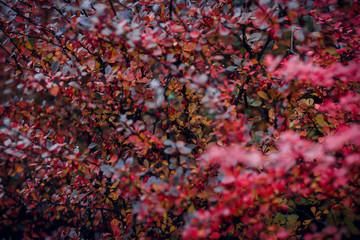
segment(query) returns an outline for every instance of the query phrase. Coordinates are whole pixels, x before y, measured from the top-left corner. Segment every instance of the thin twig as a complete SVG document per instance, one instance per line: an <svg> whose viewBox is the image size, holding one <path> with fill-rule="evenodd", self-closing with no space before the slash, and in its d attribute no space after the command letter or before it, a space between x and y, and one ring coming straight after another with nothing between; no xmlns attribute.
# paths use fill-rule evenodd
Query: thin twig
<svg viewBox="0 0 360 240"><path fill-rule="evenodd" d="M119 20L120 20L113 5L112 0L108 0L109 3L114 14L118 21Z"/></svg>
<svg viewBox="0 0 360 240"><path fill-rule="evenodd" d="M169 16L169 19L172 20L172 16L173 6L173 0L170 0Z"/></svg>
<svg viewBox="0 0 360 240"><path fill-rule="evenodd" d="M248 85L251 79L250 75L249 77L248 75L247 78L244 84L242 85L238 95L234 101L233 104L237 106L239 104L240 100L243 96L245 92L245 85Z"/></svg>
<svg viewBox="0 0 360 240"><path fill-rule="evenodd" d="M257 57L257 61L259 62L261 58L265 52L265 51L272 40L271 36L268 36L268 37L260 52L258 53Z"/></svg>
<svg viewBox="0 0 360 240"><path fill-rule="evenodd" d="M293 52L293 48L294 36L294 30L295 29L291 28L291 37L290 48Z"/></svg>

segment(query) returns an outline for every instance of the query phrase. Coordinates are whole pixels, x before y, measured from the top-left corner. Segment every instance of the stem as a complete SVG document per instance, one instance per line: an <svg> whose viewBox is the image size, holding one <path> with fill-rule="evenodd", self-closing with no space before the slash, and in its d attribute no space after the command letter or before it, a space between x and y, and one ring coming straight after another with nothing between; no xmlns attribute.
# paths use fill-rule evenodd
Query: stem
<svg viewBox="0 0 360 240"><path fill-rule="evenodd" d="M119 19L119 17L118 17L115 9L113 5L112 0L108 0L109 3L114 14L117 19L118 21Z"/></svg>
<svg viewBox="0 0 360 240"><path fill-rule="evenodd" d="M172 16L173 6L173 0L170 0L170 8L169 13L170 17L169 15L170 20L172 20Z"/></svg>

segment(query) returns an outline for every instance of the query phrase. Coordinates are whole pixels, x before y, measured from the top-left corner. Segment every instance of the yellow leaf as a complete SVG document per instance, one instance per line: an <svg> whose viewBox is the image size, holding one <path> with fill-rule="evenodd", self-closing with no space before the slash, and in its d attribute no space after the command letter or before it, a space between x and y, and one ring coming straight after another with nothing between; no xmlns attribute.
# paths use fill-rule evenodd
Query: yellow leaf
<svg viewBox="0 0 360 240"><path fill-rule="evenodd" d="M311 208L311 212L315 215L316 209L316 207L312 206Z"/></svg>
<svg viewBox="0 0 360 240"><path fill-rule="evenodd" d="M169 232L171 233L172 232L176 230L176 226L172 225L170 228Z"/></svg>
<svg viewBox="0 0 360 240"><path fill-rule="evenodd" d="M82 113L84 116L89 115L91 112L88 110L84 110Z"/></svg>
<svg viewBox="0 0 360 240"><path fill-rule="evenodd" d="M118 199L118 195L114 193L112 193L108 195L109 198L115 201Z"/></svg>
<svg viewBox="0 0 360 240"><path fill-rule="evenodd" d="M187 208L187 213L190 214L194 213L195 212L195 208L193 204L192 203L188 209Z"/></svg>
<svg viewBox="0 0 360 240"><path fill-rule="evenodd" d="M309 225L312 221L312 219L307 219L309 220L304 220L303 223L303 225Z"/></svg>
<svg viewBox="0 0 360 240"><path fill-rule="evenodd" d="M323 115L319 114L318 114L315 119L317 124L321 126L321 127L328 126L327 122L325 122L324 117Z"/></svg>
<svg viewBox="0 0 360 240"><path fill-rule="evenodd" d="M65 209L65 206L60 206L56 208L58 209L56 210L61 211Z"/></svg>
<svg viewBox="0 0 360 240"><path fill-rule="evenodd" d="M117 187L119 183L117 180L116 182L114 182L110 188L112 188L112 189Z"/></svg>
<svg viewBox="0 0 360 240"><path fill-rule="evenodd" d="M100 70L100 66L101 67L99 62L96 61L95 64L96 70Z"/></svg>
<svg viewBox="0 0 360 240"><path fill-rule="evenodd" d="M111 116L109 119L109 122L113 123L116 118L115 116Z"/></svg>
<svg viewBox="0 0 360 240"><path fill-rule="evenodd" d="M304 136L304 138L307 134L307 132L308 131L305 130L301 131L300 136Z"/></svg>
<svg viewBox="0 0 360 240"><path fill-rule="evenodd" d="M179 125L180 126L184 126L184 122L179 119L177 119L177 121Z"/></svg>
<svg viewBox="0 0 360 240"><path fill-rule="evenodd" d="M144 162L143 163L146 168L149 168L149 161L148 160L144 160Z"/></svg>
<svg viewBox="0 0 360 240"><path fill-rule="evenodd" d="M25 43L25 47L30 50L34 49L33 48L29 41L28 41L26 42Z"/></svg>
<svg viewBox="0 0 360 240"><path fill-rule="evenodd" d="M272 120L275 118L275 113L274 108L271 108L268 113L269 119Z"/></svg>
<svg viewBox="0 0 360 240"><path fill-rule="evenodd" d="M267 95L264 91L258 91L257 94L262 98L266 100L270 100L269 99Z"/></svg>
<svg viewBox="0 0 360 240"><path fill-rule="evenodd" d="M309 106L310 106L314 104L314 100L311 98L307 99L306 98L305 103Z"/></svg>
<svg viewBox="0 0 360 240"><path fill-rule="evenodd" d="M163 224L162 223L161 228L164 232L166 228L166 226L167 225Z"/></svg>
<svg viewBox="0 0 360 240"><path fill-rule="evenodd" d="M192 113L197 109L197 105L195 103L191 103L188 108L190 113Z"/></svg>

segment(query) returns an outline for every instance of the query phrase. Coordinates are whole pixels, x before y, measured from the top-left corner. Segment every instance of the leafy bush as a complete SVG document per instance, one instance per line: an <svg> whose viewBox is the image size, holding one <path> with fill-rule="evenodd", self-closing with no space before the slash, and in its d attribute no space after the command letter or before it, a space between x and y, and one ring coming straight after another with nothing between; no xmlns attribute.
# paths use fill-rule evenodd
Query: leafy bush
<svg viewBox="0 0 360 240"><path fill-rule="evenodd" d="M359 237L360 205L360 124L359 5L357 1L213 0L201 1L171 0L166 1L64 0L0 0L1 97L0 114L0 235L7 239L221 239L347 239Z"/></svg>

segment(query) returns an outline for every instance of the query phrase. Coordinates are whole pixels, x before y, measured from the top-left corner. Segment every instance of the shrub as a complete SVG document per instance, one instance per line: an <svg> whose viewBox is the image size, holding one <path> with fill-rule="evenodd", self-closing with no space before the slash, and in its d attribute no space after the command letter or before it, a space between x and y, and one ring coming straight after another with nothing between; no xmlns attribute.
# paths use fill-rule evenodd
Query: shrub
<svg viewBox="0 0 360 240"><path fill-rule="evenodd" d="M176 0L106 1L26 0L18 1L0 0L1 79L2 93L0 109L0 235L7 239L61 238L78 239L291 239L355 238L359 234L360 208L359 168L360 125L359 4L355 1L265 1L239 1L221 0L196 1Z"/></svg>

